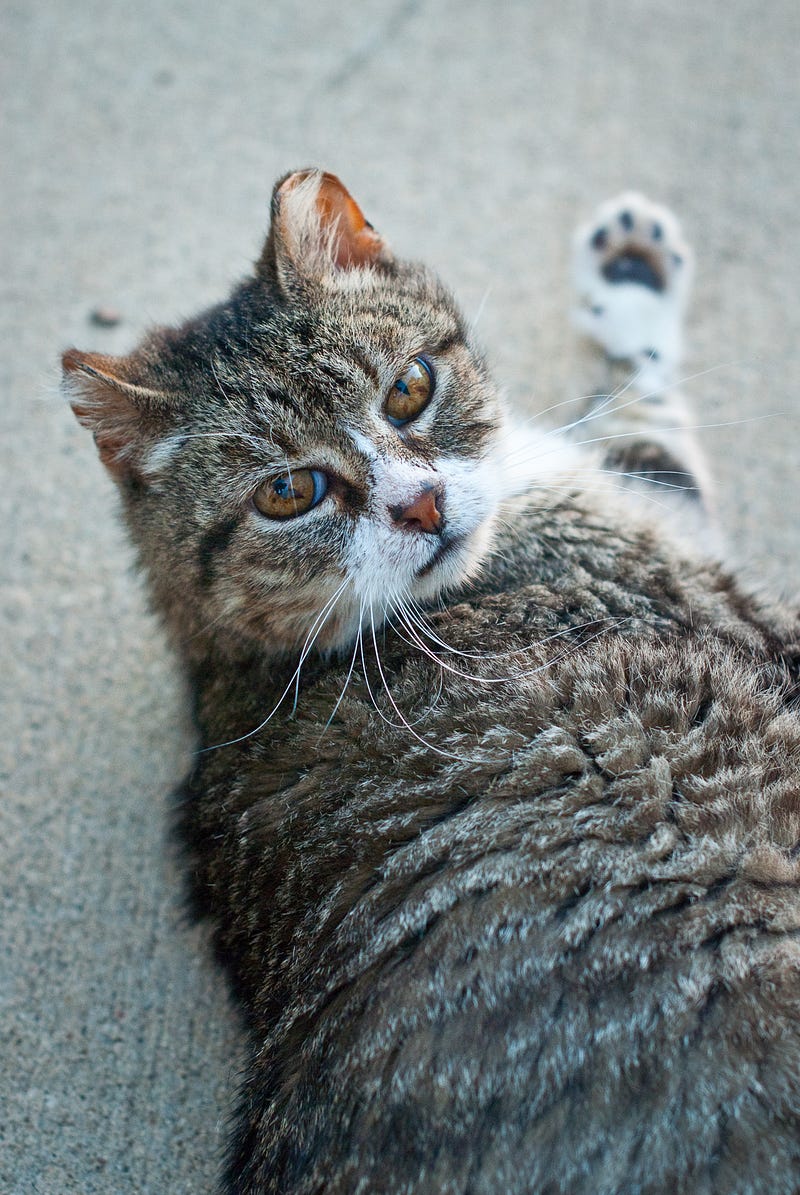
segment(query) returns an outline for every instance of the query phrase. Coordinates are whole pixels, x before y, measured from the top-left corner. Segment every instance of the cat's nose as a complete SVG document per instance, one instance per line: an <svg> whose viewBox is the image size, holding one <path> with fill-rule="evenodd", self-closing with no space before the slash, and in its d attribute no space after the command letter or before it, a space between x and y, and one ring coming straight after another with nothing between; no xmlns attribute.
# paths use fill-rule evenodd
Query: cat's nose
<svg viewBox="0 0 800 1195"><path fill-rule="evenodd" d="M442 486L427 485L409 504L388 505L389 513L393 521L398 525L411 530L418 530L431 534L439 534L442 527L444 512L444 490Z"/></svg>

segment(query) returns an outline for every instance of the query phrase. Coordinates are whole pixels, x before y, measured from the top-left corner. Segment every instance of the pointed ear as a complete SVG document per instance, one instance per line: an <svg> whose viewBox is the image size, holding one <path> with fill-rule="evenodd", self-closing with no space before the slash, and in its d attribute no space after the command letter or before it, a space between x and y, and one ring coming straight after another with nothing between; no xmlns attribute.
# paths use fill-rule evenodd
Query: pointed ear
<svg viewBox="0 0 800 1195"><path fill-rule="evenodd" d="M92 431L102 462L117 481L140 477L144 469L146 454L163 434L172 402L169 396L139 383L136 379L136 370L130 358L84 353L71 349L62 355L63 385L66 395L79 422Z"/></svg>
<svg viewBox="0 0 800 1195"><path fill-rule="evenodd" d="M358 205L336 176L316 170L306 170L292 173L276 185L272 199L272 221L269 235L257 271L262 274L274 274L280 282L288 280L292 274L308 277L320 277L332 271L391 264L393 258L387 244L366 219Z"/></svg>

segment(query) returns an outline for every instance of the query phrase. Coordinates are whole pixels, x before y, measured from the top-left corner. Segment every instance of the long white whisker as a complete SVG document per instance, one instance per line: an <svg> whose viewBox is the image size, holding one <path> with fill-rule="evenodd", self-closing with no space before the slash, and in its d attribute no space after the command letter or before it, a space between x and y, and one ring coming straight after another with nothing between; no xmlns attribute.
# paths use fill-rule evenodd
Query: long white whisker
<svg viewBox="0 0 800 1195"><path fill-rule="evenodd" d="M231 439L240 441L257 453L260 458L264 458L265 440L265 434L257 432L215 430L206 432L187 432L179 431L175 433L175 439L182 444L190 441ZM278 449L270 435L269 442L272 448L279 452L283 462L288 463L286 455L282 449Z"/></svg>
<svg viewBox="0 0 800 1195"><path fill-rule="evenodd" d="M613 416L627 407L646 402L657 395L712 372L741 363L735 361L715 366L680 379L673 386L655 389L636 395L625 403L617 403L618 398L636 381L636 375L623 387L610 395L572 422L556 428L544 429L540 432L539 442L532 454L530 442L498 454L498 463L519 467L528 462L535 463L563 450L565 441L575 447L589 445L614 439L615 435L639 438L648 435L648 429L644 426L620 433L605 434L595 439L581 441L573 439L570 434L575 429L595 420ZM656 425L652 430L654 434L700 430L743 424L784 414L780 412L769 412L764 414L746 419L704 424L683 423L679 426L673 427Z"/></svg>
<svg viewBox="0 0 800 1195"><path fill-rule="evenodd" d="M438 656L425 644L412 624L408 610L404 612L398 608L397 612L401 619L401 624L412 638L404 640L414 646L439 666L440 669L482 685L507 684L510 678L506 676L500 677L481 677L454 666L443 660ZM394 630L400 634L395 625Z"/></svg>
<svg viewBox="0 0 800 1195"><path fill-rule="evenodd" d="M317 746L322 739L324 735L332 723L351 681L354 669L362 633L361 630L361 620L363 616L364 607L362 601L356 638L354 643L354 647L349 667L342 689L329 717L326 722L317 740Z"/></svg>
<svg viewBox="0 0 800 1195"><path fill-rule="evenodd" d="M389 610L390 600L399 601L399 598L385 600L383 606L384 620L382 624L385 640L385 630L387 626L404 642L427 655L432 661L438 664L440 660L424 644L420 644L404 635L393 618L393 614L398 614L401 619L401 625L405 627L398 607ZM404 721L405 726L414 726L424 721L429 712L435 705L441 695L443 684L443 672L440 668L438 683L438 691L432 703L420 713L418 717L412 721Z"/></svg>
<svg viewBox="0 0 800 1195"><path fill-rule="evenodd" d="M512 658L528 654L536 649L557 639L562 638L572 632L594 624L596 620L561 629L535 641L526 647L495 653L488 652L480 653L465 652L454 648L438 635L433 627L425 618L425 612L410 595L406 595L407 599L403 604L403 611L416 625L419 631L443 649L459 657L478 660L492 660Z"/></svg>
<svg viewBox="0 0 800 1195"><path fill-rule="evenodd" d="M622 409L627 403L607 411L608 405L624 395L636 383L644 367L640 367L622 384L614 389L608 394L600 393L565 399L529 416L525 419L515 421L515 427L524 427L536 422L548 414L564 405L582 401L595 403L600 400L599 405L594 405L576 420L556 428L543 430L543 436L564 435L581 424ZM723 362L688 375L682 375L667 385L638 394L630 402L630 406L666 392L677 390L697 379L712 373L749 363L749 357Z"/></svg>
<svg viewBox="0 0 800 1195"><path fill-rule="evenodd" d="M389 719L388 719L380 708L373 692L369 678L364 649L364 637L359 626L358 641L363 674L368 693L370 697L372 704L379 716L386 724L395 729L400 728ZM362 615L364 610L363 602L362 604Z"/></svg>
<svg viewBox="0 0 800 1195"><path fill-rule="evenodd" d="M490 681L486 682L484 678L472 677L458 669L454 668L443 661L422 641L409 624L403 614L398 609L396 612L400 619L399 625L395 621L390 623L395 633L403 642L416 649L438 666L440 671L439 681L440 685L440 693L443 682L443 674L445 670L475 681L477 683L494 683ZM404 635L403 630L409 632Z"/></svg>
<svg viewBox="0 0 800 1195"><path fill-rule="evenodd" d="M224 387L217 371L216 364L212 357L210 363L210 367L217 386L225 401L229 406L232 405L230 396Z"/></svg>
<svg viewBox="0 0 800 1195"><path fill-rule="evenodd" d="M576 418L568 423L539 430L542 440L565 437L575 428L591 420L615 413L626 406L645 401L661 391L655 391L645 394L637 394L627 403L613 406L637 381L640 371L636 371L625 384L612 389L609 393L601 392L564 400L545 409L524 420L515 420L514 429L521 428L536 422L547 414L568 403L585 402L593 404ZM524 451L526 445L505 455L504 459L512 459L516 452Z"/></svg>
<svg viewBox="0 0 800 1195"><path fill-rule="evenodd" d="M636 383L641 375L642 368L633 373L624 384L615 388L607 395L595 397L593 406L572 422L555 429L560 435L566 435L576 427L592 420L616 413L629 406L646 400L659 392L653 391L647 394L637 394L625 403L616 404ZM596 402L597 397L602 401Z"/></svg>
<svg viewBox="0 0 800 1195"><path fill-rule="evenodd" d="M316 617L304 643L297 666L285 688L267 717L257 726L245 734L231 740L201 749L201 754L242 742L263 730L275 714L290 691L295 687L295 698L292 711L294 713L296 708L300 674L304 663L323 627L349 582L349 578L345 578L332 596L324 605Z"/></svg>
<svg viewBox="0 0 800 1195"><path fill-rule="evenodd" d="M599 392L569 397L531 414L524 418L515 417L514 427L526 426L539 420L551 413L563 407L577 403L604 401L610 397L614 397L615 391L610 394L604 390Z"/></svg>
<svg viewBox="0 0 800 1195"><path fill-rule="evenodd" d="M463 762L471 762L468 758L441 749L417 733L406 719L399 708L390 690L379 655L374 622L372 615L372 608L370 603L370 617L373 645L375 653L376 662L383 686L392 707L400 720L400 724L419 742L428 749L441 756L447 758L457 759ZM383 713L379 711L387 724L394 725L390 720L386 719ZM476 759L471 761L476 763L481 762Z"/></svg>
<svg viewBox="0 0 800 1195"><path fill-rule="evenodd" d="M485 290L478 306L478 308L471 322L471 327L474 332L483 314L487 302L492 291L492 287L490 286Z"/></svg>
<svg viewBox="0 0 800 1195"><path fill-rule="evenodd" d="M642 368L634 371L626 381L613 388L610 392L603 391L566 398L530 415L523 420L515 419L515 427L523 427L536 422L556 410L564 406L576 403L598 403L603 407L625 394L630 387L634 385L641 375ZM573 422L553 429L548 429L548 434L554 432L564 432L582 421L587 415L599 410L594 404L590 409Z"/></svg>
<svg viewBox="0 0 800 1195"><path fill-rule="evenodd" d="M666 433L704 430L745 425L764 421L781 416L785 416L786 412L771 412L762 415L739 419L707 423L661 427L654 429L658 434ZM626 432L597 437L589 440L574 442L578 447L623 438L646 438L642 428L638 428Z"/></svg>

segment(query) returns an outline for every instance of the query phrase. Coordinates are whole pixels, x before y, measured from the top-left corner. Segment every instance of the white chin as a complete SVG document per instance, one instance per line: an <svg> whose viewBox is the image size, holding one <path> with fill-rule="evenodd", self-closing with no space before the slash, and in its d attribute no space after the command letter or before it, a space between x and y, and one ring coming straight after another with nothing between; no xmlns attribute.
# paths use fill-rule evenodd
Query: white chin
<svg viewBox="0 0 800 1195"><path fill-rule="evenodd" d="M410 588L415 599L422 601L431 601L445 590L454 588L465 583L479 572L491 548L494 537L494 518L487 518L472 532L452 543L431 566L414 580Z"/></svg>

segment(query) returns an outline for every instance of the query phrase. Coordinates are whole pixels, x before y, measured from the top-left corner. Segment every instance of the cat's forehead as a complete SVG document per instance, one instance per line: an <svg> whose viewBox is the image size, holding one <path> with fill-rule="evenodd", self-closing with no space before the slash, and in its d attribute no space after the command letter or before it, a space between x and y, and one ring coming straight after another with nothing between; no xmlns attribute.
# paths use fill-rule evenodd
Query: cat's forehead
<svg viewBox="0 0 800 1195"><path fill-rule="evenodd" d="M241 393L258 409L277 417L292 414L292 421L316 421L321 413L358 411L366 395L384 392L415 356L446 352L466 340L461 318L451 299L429 276L389 279L362 277L357 287L346 273L338 283L297 296L293 302L276 305L258 295L245 307L236 321L224 321L220 338L211 346L213 359L208 365L223 388Z"/></svg>
<svg viewBox="0 0 800 1195"><path fill-rule="evenodd" d="M443 340L451 340L463 334L461 318L450 296L426 271L409 269L386 277L370 271L346 272L325 281L324 285L304 290L293 303L285 303L267 311L263 327L268 353L271 346L270 339L277 330L281 334L275 361L284 362L289 357L323 362L337 355L357 356L364 351L371 352L376 361L401 357L408 350L426 345L432 349Z"/></svg>

